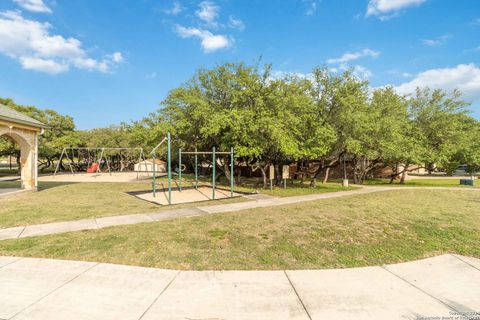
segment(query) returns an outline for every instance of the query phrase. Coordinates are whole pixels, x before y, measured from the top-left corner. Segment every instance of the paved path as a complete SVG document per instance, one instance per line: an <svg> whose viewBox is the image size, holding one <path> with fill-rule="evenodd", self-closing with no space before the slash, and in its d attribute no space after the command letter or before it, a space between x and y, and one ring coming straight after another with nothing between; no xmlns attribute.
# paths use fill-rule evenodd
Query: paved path
<svg viewBox="0 0 480 320"><path fill-rule="evenodd" d="M136 214L114 216L41 224L15 227L0 229L0 240L12 239L69 232L87 230L92 230L121 225L127 225L150 222L168 220L184 217L200 216L210 214L232 212L247 209L285 205L303 202L334 198L362 194L394 190L422 189L437 190L458 190L465 191L480 192L480 188L431 187L370 187L366 186L356 190L286 197L281 198L275 197L258 197L254 200L242 202L226 204L204 206L193 208L166 210L154 213Z"/></svg>
<svg viewBox="0 0 480 320"><path fill-rule="evenodd" d="M21 190L20 188L0 188L0 195L12 194L10 193Z"/></svg>
<svg viewBox="0 0 480 320"><path fill-rule="evenodd" d="M238 320L321 319L382 319L466 319L455 315L468 313L472 319L478 319L480 315L480 259L471 258L449 254L412 262L383 266L348 269L279 271L181 271L87 262L8 257L0 257L0 319L59 320L119 320L234 319Z"/></svg>
<svg viewBox="0 0 480 320"><path fill-rule="evenodd" d="M21 179L21 176L3 176L1 177L0 178L0 182L9 181L16 181Z"/></svg>
<svg viewBox="0 0 480 320"><path fill-rule="evenodd" d="M19 193L31 191L29 190L18 188L0 188L0 198L3 197L8 197Z"/></svg>

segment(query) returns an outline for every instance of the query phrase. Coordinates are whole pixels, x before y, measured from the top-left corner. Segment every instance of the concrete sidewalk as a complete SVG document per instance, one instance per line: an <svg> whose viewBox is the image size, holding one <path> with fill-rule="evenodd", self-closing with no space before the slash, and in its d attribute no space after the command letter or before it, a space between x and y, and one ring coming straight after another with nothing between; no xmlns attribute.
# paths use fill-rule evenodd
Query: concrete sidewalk
<svg viewBox="0 0 480 320"><path fill-rule="evenodd" d="M157 213L134 214L68 221L8 228L0 229L0 240L12 239L69 232L87 230L99 229L113 226L134 224L167 220L178 218L204 215L218 213L223 213L265 207L285 205L311 201L356 195L395 190L427 189L432 190L455 190L480 192L480 188L432 187L363 187L356 190L304 195L279 198L275 197L270 197L266 198L260 197L254 200L250 201L226 204L204 206L193 208L165 210Z"/></svg>
<svg viewBox="0 0 480 320"><path fill-rule="evenodd" d="M437 257L411 262L380 267L326 270L268 271L180 271L86 262L7 257L0 257L0 319L59 320L77 320L99 319L103 320L220 319L306 319L442 319L467 319L463 315L475 319L480 318L480 260L456 255L443 255Z"/></svg>
<svg viewBox="0 0 480 320"><path fill-rule="evenodd" d="M31 190L29 190L18 188L0 188L0 198L3 197L7 197L18 194L18 193L27 192L31 192Z"/></svg>

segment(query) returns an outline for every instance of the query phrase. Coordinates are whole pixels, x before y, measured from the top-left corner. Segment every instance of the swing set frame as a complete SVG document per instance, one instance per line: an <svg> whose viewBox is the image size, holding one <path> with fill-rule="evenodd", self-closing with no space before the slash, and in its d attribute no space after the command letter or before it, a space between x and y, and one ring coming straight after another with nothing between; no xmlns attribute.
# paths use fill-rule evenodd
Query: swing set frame
<svg viewBox="0 0 480 320"><path fill-rule="evenodd" d="M110 163L107 156L106 152L111 151L119 151L117 152L126 151L139 151L139 158L138 163L142 164L143 163L147 172L148 173L145 155L143 149L144 148L116 148L94 147L93 148L87 147L64 147L60 157L53 175L55 176L58 172L63 158L65 158L69 161L68 165L70 170L73 176L75 174L75 170L73 169L72 164L74 159L70 159L68 152L69 150L74 158L75 155L73 151L77 151L79 156L81 151L87 151L89 155L92 150L94 153L94 159L91 163L98 163L99 165L94 173L101 173L100 166L102 160L104 160L107 167L107 172L111 175ZM97 159L97 153L100 152L100 156ZM137 180L140 173L137 171Z"/></svg>

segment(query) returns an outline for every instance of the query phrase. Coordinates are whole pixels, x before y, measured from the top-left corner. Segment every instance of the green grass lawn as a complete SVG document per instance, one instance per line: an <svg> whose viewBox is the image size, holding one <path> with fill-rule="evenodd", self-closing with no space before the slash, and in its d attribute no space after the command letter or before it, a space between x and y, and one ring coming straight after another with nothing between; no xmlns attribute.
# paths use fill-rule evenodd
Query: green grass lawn
<svg viewBox="0 0 480 320"><path fill-rule="evenodd" d="M31 192L18 194L10 197L0 198L0 228L23 225L27 225L60 221L83 219L87 218L158 211L176 208L194 207L203 205L247 201L243 197L177 205L171 207L154 204L137 198L126 192L130 192L151 190L151 184L147 183L72 183L50 182L39 182L39 192ZM19 182L0 182L1 188L19 187Z"/></svg>
<svg viewBox="0 0 480 320"><path fill-rule="evenodd" d="M427 178L419 179L415 179L407 180L403 185L398 182L400 181L395 181L391 184L389 184L389 179L376 179L366 180L364 185L371 185L394 186L400 186L398 187L407 186L417 186L422 187L420 186L433 187L457 187L472 188L472 186L467 186L459 184L460 177L447 177L443 178L437 178L425 179ZM476 179L475 183L477 183L475 187L480 188L480 180ZM469 179L469 177L463 177L461 178Z"/></svg>
<svg viewBox="0 0 480 320"><path fill-rule="evenodd" d="M0 167L0 177L5 176L11 176L18 175L18 170L14 166L11 170L9 167L1 166Z"/></svg>
<svg viewBox="0 0 480 320"><path fill-rule="evenodd" d="M248 178L242 177L241 184L234 187L235 191L250 193L259 193L279 197L284 197L317 193L337 192L338 191L354 190L360 188L357 186L342 187L341 181L334 181L322 184L318 182L315 188L310 187L310 181L306 180L303 184L297 180L293 181L289 179L285 189L283 185L273 185L271 191L268 185L267 189L263 189L259 178ZM193 186L194 184L194 176L191 174L184 174L182 180L184 185ZM223 175L217 180L217 186L228 189L230 188L229 183ZM211 185L210 179L203 177L199 178L200 183ZM165 184L167 178L162 176L159 180Z"/></svg>
<svg viewBox="0 0 480 320"><path fill-rule="evenodd" d="M31 193L23 193L5 198L0 198L0 228L25 225L107 216L158 211L180 208L245 201L249 200L244 197L192 203L170 206L162 206L145 201L132 196L127 192L144 191L151 191L151 184L147 182L121 183L72 183L50 182L39 182L39 192ZM276 188L271 192L267 190L259 190L263 193L279 196L287 196L314 193L332 192L346 190L340 184L329 183L313 189L305 186L290 186L285 190L281 188ZM20 187L20 182L0 182L0 188ZM239 187L235 190L246 192L252 192L256 190L248 187Z"/></svg>
<svg viewBox="0 0 480 320"><path fill-rule="evenodd" d="M262 208L229 213L126 226L121 226L104 229L14 240L0 241L0 255L13 255L94 261L177 269L296 269L353 267L401 262L452 252L480 258L480 192L471 191L423 190L395 190L391 191L275 207Z"/></svg>
<svg viewBox="0 0 480 320"><path fill-rule="evenodd" d="M355 186L344 187L339 183L334 182L322 184L320 183L314 188L308 187L310 186L306 183L302 185L298 181L294 185L290 184L285 188L278 186L273 187L272 190L268 189L256 189L249 187L239 187L235 189L237 190L247 192L256 192L273 196L282 197L311 194L316 193L322 193L352 190L360 188Z"/></svg>

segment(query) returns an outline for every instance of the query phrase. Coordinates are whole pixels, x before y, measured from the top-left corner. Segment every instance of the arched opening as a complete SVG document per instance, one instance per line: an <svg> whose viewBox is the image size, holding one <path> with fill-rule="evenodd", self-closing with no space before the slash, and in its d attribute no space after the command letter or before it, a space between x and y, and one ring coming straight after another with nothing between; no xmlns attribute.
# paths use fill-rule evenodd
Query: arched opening
<svg viewBox="0 0 480 320"><path fill-rule="evenodd" d="M15 143L15 147L19 149L19 159L16 159L20 167L21 187L23 189L36 189L37 185L36 176L37 165L36 164L36 148L35 143L29 142L28 137L26 137L22 134L18 132L12 130L6 131L0 130L0 137L9 139Z"/></svg>
<svg viewBox="0 0 480 320"><path fill-rule="evenodd" d="M0 136L0 178L3 180L7 180L11 176L19 176L20 174L19 166L20 154L20 149L18 145L13 138L5 134Z"/></svg>

